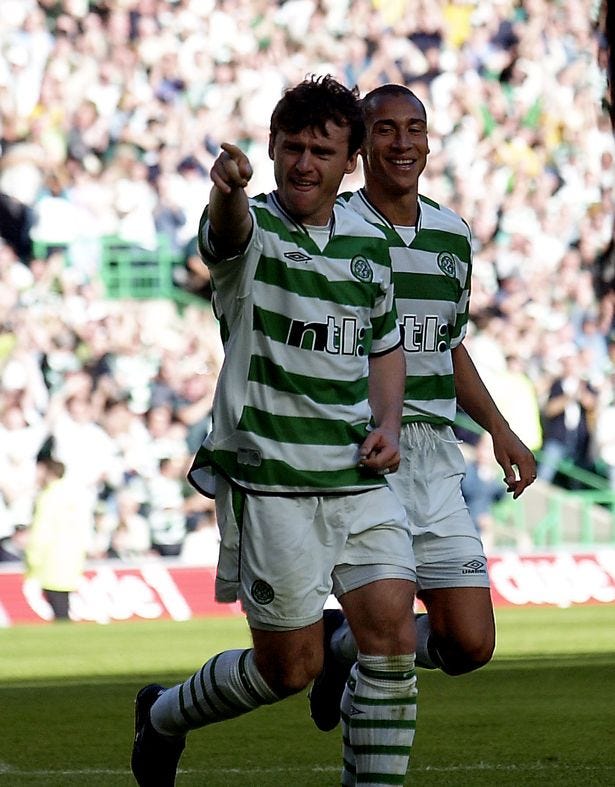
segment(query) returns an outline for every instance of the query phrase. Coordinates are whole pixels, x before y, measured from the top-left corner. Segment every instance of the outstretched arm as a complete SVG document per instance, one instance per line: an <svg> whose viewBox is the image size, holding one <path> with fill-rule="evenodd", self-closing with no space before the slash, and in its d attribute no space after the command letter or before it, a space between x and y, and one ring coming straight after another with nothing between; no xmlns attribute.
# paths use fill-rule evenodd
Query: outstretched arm
<svg viewBox="0 0 615 787"><path fill-rule="evenodd" d="M504 471L504 480L508 492L512 492L514 499L518 498L522 493L536 478L536 459L529 449L512 430L490 395L465 347L461 344L452 350L455 385L458 403L466 413L490 434L492 438L495 458ZM515 466L518 471L518 479L515 470Z"/></svg>
<svg viewBox="0 0 615 787"><path fill-rule="evenodd" d="M240 252L245 246L250 234L252 223L247 196L244 190L253 174L249 160L239 147L228 143L221 143L222 150L212 166L210 176L213 183L207 212L213 241L216 251L223 255L231 255ZM201 228L206 217L204 213L201 222Z"/></svg>
<svg viewBox="0 0 615 787"><path fill-rule="evenodd" d="M400 459L399 448L399 436L401 425L406 369L404 352L401 345L394 350L383 355L369 357L369 399L376 427L368 436L361 447L361 465L377 472L395 472L398 468Z"/></svg>

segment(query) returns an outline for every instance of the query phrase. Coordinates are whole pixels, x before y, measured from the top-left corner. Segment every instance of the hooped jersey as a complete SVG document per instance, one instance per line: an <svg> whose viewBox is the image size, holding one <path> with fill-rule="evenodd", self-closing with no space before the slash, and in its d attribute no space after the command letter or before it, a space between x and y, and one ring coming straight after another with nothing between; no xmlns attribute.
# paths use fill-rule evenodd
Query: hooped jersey
<svg viewBox="0 0 615 787"><path fill-rule="evenodd" d="M387 239L382 232L344 205L335 206L327 243L321 251L306 229L287 215L274 193L249 199L253 228L245 252L231 259L219 258L210 240L208 222L205 214L199 232L199 249L211 272L214 308L219 321L225 356L214 397L212 428L196 457L188 478L205 494L212 494L208 474L212 468L245 489L261 493L284 494L337 494L383 486L383 478L358 469L359 447L368 433L371 415L368 399L369 356L388 353L400 345Z"/></svg>
<svg viewBox="0 0 615 787"><path fill-rule="evenodd" d="M406 360L406 378L403 423L422 422L453 425L456 413L456 400L451 349L460 344L466 333L471 285L471 232L466 222L451 210L419 194L419 210L415 238L407 245L394 227L368 199L363 188L356 192L340 194L337 201L349 206L384 231L389 239L396 303Z"/></svg>

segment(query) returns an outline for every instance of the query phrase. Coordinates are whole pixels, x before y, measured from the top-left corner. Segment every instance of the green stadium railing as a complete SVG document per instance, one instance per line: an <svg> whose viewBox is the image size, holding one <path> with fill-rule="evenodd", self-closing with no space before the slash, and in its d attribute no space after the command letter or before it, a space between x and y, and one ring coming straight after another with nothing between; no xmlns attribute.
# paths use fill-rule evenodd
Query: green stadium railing
<svg viewBox="0 0 615 787"><path fill-rule="evenodd" d="M101 238L99 275L107 298L114 300L153 300L158 299L171 300L181 307L192 303L206 306L207 302L179 285L175 273L184 267L184 257L173 251L167 239L163 236L158 236L156 248L151 250L132 245L115 235L108 235ZM34 256L45 258L50 250L57 249L68 251L68 247L62 248L62 244L34 241ZM69 260L69 254L65 254L65 260Z"/></svg>
<svg viewBox="0 0 615 787"><path fill-rule="evenodd" d="M510 497L503 498L493 506L492 513L494 520L494 542L497 547L517 546L521 545L538 549L573 547L584 549L615 546L615 494L610 489L602 492L590 491L570 491L549 486L543 494L538 494L538 487L534 486L525 492L523 496L515 501Z"/></svg>

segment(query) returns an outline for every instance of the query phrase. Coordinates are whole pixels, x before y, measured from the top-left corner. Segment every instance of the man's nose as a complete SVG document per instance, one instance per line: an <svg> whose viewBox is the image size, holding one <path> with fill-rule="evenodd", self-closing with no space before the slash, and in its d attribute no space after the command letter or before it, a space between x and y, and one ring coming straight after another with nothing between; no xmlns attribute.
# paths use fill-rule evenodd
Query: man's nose
<svg viewBox="0 0 615 787"><path fill-rule="evenodd" d="M412 138L410 134L405 131L400 131L395 134L394 143L395 147L405 149L411 146L412 142Z"/></svg>
<svg viewBox="0 0 615 787"><path fill-rule="evenodd" d="M303 172L310 170L312 166L312 155L310 151L306 150L301 153L301 155L297 157L296 166L297 169Z"/></svg>

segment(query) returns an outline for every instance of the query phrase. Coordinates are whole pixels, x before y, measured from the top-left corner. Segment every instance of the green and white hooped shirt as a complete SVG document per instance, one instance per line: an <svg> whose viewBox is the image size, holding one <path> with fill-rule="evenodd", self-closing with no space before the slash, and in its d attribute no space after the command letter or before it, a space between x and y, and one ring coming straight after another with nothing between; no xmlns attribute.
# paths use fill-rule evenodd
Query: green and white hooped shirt
<svg viewBox="0 0 615 787"><path fill-rule="evenodd" d="M394 301L388 243L384 233L344 205L335 206L327 243L321 252L307 230L286 214L274 193L249 199L254 226L246 250L234 259L220 259L210 241L206 215L199 230L199 248L212 273L214 308L219 321L225 355L213 405L213 427L196 456L188 478L205 494L211 494L211 469L248 491L276 494L338 494L384 486L384 479L358 469L359 447L368 432L371 413L368 401L369 356L388 353L401 344Z"/></svg>
<svg viewBox="0 0 615 787"><path fill-rule="evenodd" d="M419 195L419 215L414 237L406 242L398 231L369 201L363 189L356 192L341 194L337 201L349 205L365 218L383 230L389 239L397 309L407 369L403 423L422 422L453 425L456 413L456 400L451 349L460 344L466 334L471 285L471 232L466 222L450 209Z"/></svg>

